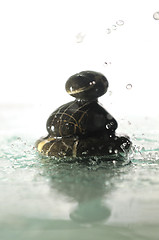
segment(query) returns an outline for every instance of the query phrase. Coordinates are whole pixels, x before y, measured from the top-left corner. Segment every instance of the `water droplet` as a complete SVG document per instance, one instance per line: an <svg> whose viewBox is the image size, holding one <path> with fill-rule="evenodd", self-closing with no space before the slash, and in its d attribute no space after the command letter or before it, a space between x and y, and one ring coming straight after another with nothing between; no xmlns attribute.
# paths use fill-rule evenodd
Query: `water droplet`
<svg viewBox="0 0 159 240"><path fill-rule="evenodd" d="M153 15L153 17L155 20L159 20L159 12L155 12Z"/></svg>
<svg viewBox="0 0 159 240"><path fill-rule="evenodd" d="M115 23L119 26L120 26L124 25L124 21L123 20L119 20Z"/></svg>
<svg viewBox="0 0 159 240"><path fill-rule="evenodd" d="M93 81L88 84L92 85L97 84L95 83L97 82Z"/></svg>
<svg viewBox="0 0 159 240"><path fill-rule="evenodd" d="M112 29L115 30L117 29L117 26L116 25L112 25Z"/></svg>
<svg viewBox="0 0 159 240"><path fill-rule="evenodd" d="M106 33L109 34L111 33L111 29L107 28L109 29L106 29Z"/></svg>
<svg viewBox="0 0 159 240"><path fill-rule="evenodd" d="M112 95L112 91L110 91L108 93L110 97Z"/></svg>
<svg viewBox="0 0 159 240"><path fill-rule="evenodd" d="M116 150L115 148L114 153L117 154L118 152L117 148Z"/></svg>
<svg viewBox="0 0 159 240"><path fill-rule="evenodd" d="M131 125L131 123L132 122L128 121L128 124Z"/></svg>
<svg viewBox="0 0 159 240"><path fill-rule="evenodd" d="M80 32L80 34L79 32L76 36L76 42L79 43L83 42L85 35L86 34L84 34Z"/></svg>
<svg viewBox="0 0 159 240"><path fill-rule="evenodd" d="M85 151L81 153L83 154L81 155L86 155L87 153L87 151Z"/></svg>
<svg viewBox="0 0 159 240"><path fill-rule="evenodd" d="M110 66L111 64L111 62L109 62L105 61L104 64L104 66Z"/></svg>
<svg viewBox="0 0 159 240"><path fill-rule="evenodd" d="M121 144L121 148L125 153L125 148L127 144L126 143L122 143L124 144Z"/></svg>
<svg viewBox="0 0 159 240"><path fill-rule="evenodd" d="M132 88L132 84L127 84L126 87L128 90Z"/></svg>
<svg viewBox="0 0 159 240"><path fill-rule="evenodd" d="M112 149L109 149L109 153L112 153Z"/></svg>
<svg viewBox="0 0 159 240"><path fill-rule="evenodd" d="M110 124L106 124L106 129L110 129L111 125Z"/></svg>
<svg viewBox="0 0 159 240"><path fill-rule="evenodd" d="M114 159L113 161L114 167L116 165L116 161Z"/></svg>

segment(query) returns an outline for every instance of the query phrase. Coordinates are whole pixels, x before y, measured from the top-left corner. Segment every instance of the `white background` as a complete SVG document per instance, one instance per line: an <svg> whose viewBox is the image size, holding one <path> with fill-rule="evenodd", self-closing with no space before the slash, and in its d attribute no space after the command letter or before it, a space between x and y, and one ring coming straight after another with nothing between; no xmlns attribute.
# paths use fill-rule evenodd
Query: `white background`
<svg viewBox="0 0 159 240"><path fill-rule="evenodd" d="M99 100L110 113L116 115L153 116L157 118L159 113L159 20L154 20L153 14L159 10L159 0L134 0L130 1L126 0L82 0L78 1L74 0L13 0L0 0L0 105L21 104L28 104L48 106L51 105L53 109L68 101L74 100L65 91L65 82L69 76L84 70L92 70L102 72L107 78L109 82L109 91L112 91L112 96L108 93L99 99ZM116 31L111 28L118 20L124 20L124 26L117 26ZM84 37L82 42L78 42L77 36L80 32ZM129 91L126 87L127 84L132 84L132 88ZM111 33L107 33L107 28L111 29Z"/></svg>

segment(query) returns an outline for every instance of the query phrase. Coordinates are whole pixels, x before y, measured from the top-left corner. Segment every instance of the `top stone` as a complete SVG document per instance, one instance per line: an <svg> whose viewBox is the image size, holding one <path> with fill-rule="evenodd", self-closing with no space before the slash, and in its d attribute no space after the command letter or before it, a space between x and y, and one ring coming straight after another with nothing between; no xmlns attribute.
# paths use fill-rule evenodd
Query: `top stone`
<svg viewBox="0 0 159 240"><path fill-rule="evenodd" d="M83 71L81 72L76 74L70 77L67 81L65 87L67 93L76 98L82 100L94 100L106 93L108 86L108 82L104 75L98 72L90 71Z"/></svg>

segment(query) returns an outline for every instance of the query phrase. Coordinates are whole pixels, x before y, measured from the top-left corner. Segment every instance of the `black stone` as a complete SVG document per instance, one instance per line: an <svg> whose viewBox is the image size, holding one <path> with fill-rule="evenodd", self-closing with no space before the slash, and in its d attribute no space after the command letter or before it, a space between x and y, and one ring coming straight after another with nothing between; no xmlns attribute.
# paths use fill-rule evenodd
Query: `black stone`
<svg viewBox="0 0 159 240"><path fill-rule="evenodd" d="M115 119L102 107L99 105L97 101L78 101L76 100L63 105L53 112L47 121L47 130L50 135L50 136L54 137L79 136L85 136L83 137L91 136L95 136L99 135L104 132L108 135L114 133L117 127L117 123Z"/></svg>
<svg viewBox="0 0 159 240"><path fill-rule="evenodd" d="M110 159L114 160L118 158L118 157L122 157L121 158L126 156L131 146L131 142L128 137L124 136L120 137L115 135L111 135L109 136L103 132L104 133L98 136L99 137L94 136L83 138L69 136L71 137L54 138L50 139L43 147L41 153L43 153L47 155L48 156L61 157L59 158L68 157L84 158L93 157L102 157L106 159ZM40 142L45 141L45 140L50 138L48 137L40 139L37 143L37 147L39 143Z"/></svg>
<svg viewBox="0 0 159 240"><path fill-rule="evenodd" d="M35 143L39 152L45 155L60 158L70 157L83 159L91 157L97 158L96 157L108 160L112 160L120 158L127 155L131 146L131 142L127 136L117 136L115 132L118 126L117 122L98 102L97 98L103 95L107 91L108 85L108 81L101 73L90 71L83 71L69 78L66 83L66 91L72 96L78 98L74 101L64 104L54 111L48 119L46 126L48 132L48 136L40 139Z"/></svg>
<svg viewBox="0 0 159 240"><path fill-rule="evenodd" d="M92 100L96 99L106 93L108 86L108 82L104 75L103 75L100 73L92 71L84 71L70 77L67 81L65 87L67 92L72 96L78 99L85 100Z"/></svg>

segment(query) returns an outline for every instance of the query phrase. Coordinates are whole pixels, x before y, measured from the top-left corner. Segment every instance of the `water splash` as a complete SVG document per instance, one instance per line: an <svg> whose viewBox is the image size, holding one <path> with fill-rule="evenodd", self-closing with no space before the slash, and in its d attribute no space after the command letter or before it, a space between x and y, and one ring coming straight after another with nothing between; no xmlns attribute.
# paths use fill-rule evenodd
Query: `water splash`
<svg viewBox="0 0 159 240"><path fill-rule="evenodd" d="M27 168L40 167L39 160L41 157L37 152L36 148L34 146L34 140L30 141L31 140L24 140L20 137L12 137L1 142L0 149L0 158L7 163L8 161L10 167L14 169L19 168ZM130 153L126 155L122 156L127 160L118 161L124 164L127 162L134 161L155 161L159 160L159 150L158 139L152 138L146 138L145 133L140 136L133 136L132 139L133 144ZM69 159L65 157L62 159L50 158L46 157L47 161L53 161L56 163L65 162L66 164L71 163L77 162L80 164L85 161L88 163L89 161L89 167L92 162L94 167L94 165L100 166L101 162L106 160L108 158L104 155L103 159L98 157L85 158L85 151L82 158L76 159ZM116 159L117 152L114 152L114 159ZM128 122L129 126L131 123L129 120ZM110 148L110 153L112 151ZM95 165L94 161L97 163ZM125 149L125 146L122 147ZM111 126L107 126L108 128ZM112 158L113 161L113 155Z"/></svg>
<svg viewBox="0 0 159 240"><path fill-rule="evenodd" d="M113 27L109 28L107 28L106 31L107 34L109 34L113 31L111 30L117 30L117 28L124 25L124 21L122 20L117 20L119 21L115 21L117 22L111 26Z"/></svg>

